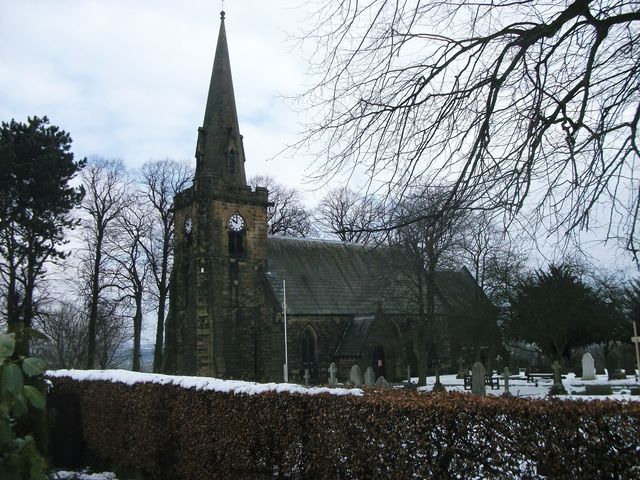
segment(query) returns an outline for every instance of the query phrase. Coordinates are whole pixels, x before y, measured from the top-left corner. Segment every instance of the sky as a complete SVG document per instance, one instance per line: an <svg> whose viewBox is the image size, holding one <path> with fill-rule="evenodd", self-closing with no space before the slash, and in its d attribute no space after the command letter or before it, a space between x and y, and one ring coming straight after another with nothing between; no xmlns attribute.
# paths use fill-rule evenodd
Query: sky
<svg viewBox="0 0 640 480"><path fill-rule="evenodd" d="M220 22L221 0L190 0L186 2L163 0L0 0L0 121L26 121L28 116L49 116L50 122L69 132L73 139L73 150L77 158L96 156L122 159L129 168L138 168L146 161L170 158L195 163L194 154L198 128L202 123ZM292 39L307 23L308 8L304 0L226 0L226 29L241 133L244 137L247 176L269 174L282 184L303 190L305 202L312 208L327 189L305 180L305 173L312 174L311 159L299 153L278 153L299 139L302 119L290 97L300 94L310 78L306 76L306 63L300 48ZM585 249L610 267L636 272L629 256L609 245L595 241L584 245ZM541 252L534 252L540 266L554 257L557 239L542 239Z"/></svg>
<svg viewBox="0 0 640 480"><path fill-rule="evenodd" d="M137 168L148 160L169 158L193 162L197 131L202 122L220 22L221 1L109 0L0 0L0 121L26 121L28 116L49 116L50 122L69 132L73 139L73 151L77 158L96 156L122 159L129 168ZM244 136L247 176L269 174L282 183L308 190L307 200L314 203L315 188L303 182L307 162L290 154L276 156L285 146L294 142L300 129L298 116L286 98L296 95L304 82L305 65L300 50L290 38L304 21L306 13L297 0L243 1L226 0L226 28L241 132Z"/></svg>

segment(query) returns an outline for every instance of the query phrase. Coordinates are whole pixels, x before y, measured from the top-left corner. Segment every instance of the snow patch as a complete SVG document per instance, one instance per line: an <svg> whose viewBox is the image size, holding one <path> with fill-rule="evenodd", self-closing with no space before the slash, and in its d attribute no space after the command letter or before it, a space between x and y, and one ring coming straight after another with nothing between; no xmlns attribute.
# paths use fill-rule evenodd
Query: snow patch
<svg viewBox="0 0 640 480"><path fill-rule="evenodd" d="M300 385L287 383L262 383L232 380L225 380L207 377L181 376L134 372L125 370L64 370L50 370L46 372L46 377L66 377L78 381L106 381L131 385L139 383L155 383L163 385L176 385L186 389L204 390L247 395L254 395L269 392L315 395L326 393L339 396L344 395L360 396L364 394L363 390L356 388L349 389L345 388L310 387L308 388Z"/></svg>

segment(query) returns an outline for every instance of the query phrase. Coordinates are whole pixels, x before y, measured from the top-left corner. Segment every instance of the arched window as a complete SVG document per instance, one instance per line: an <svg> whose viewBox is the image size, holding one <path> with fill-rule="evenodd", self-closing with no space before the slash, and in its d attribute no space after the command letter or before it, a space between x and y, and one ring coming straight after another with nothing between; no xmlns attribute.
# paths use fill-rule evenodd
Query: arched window
<svg viewBox="0 0 640 480"><path fill-rule="evenodd" d="M230 174L234 174L236 170L236 155L234 147L230 147L230 148L227 155L228 171Z"/></svg>
<svg viewBox="0 0 640 480"><path fill-rule="evenodd" d="M301 333L301 366L302 370L308 369L312 372L316 371L317 363L317 338L315 332L311 326L306 326Z"/></svg>

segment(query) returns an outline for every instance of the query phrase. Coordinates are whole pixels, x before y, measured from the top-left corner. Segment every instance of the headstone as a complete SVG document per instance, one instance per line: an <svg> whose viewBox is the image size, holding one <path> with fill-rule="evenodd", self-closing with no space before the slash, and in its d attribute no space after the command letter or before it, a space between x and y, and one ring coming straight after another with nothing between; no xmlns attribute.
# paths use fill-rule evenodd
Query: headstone
<svg viewBox="0 0 640 480"><path fill-rule="evenodd" d="M588 351L582 357L582 379L587 380L591 380L596 378L595 364L594 360L592 356Z"/></svg>
<svg viewBox="0 0 640 480"><path fill-rule="evenodd" d="M390 386L389 384L383 376L382 376L378 378L375 383L375 386L379 388L386 389L390 388Z"/></svg>
<svg viewBox="0 0 640 480"><path fill-rule="evenodd" d="M333 386L337 385L337 376L336 378L337 369L335 363L331 363L328 370L330 375L329 378L329 386Z"/></svg>
<svg viewBox="0 0 640 480"><path fill-rule="evenodd" d="M549 395L566 395L567 393L562 383L561 372L561 368L557 360L552 366L553 374L553 384L550 390Z"/></svg>
<svg viewBox="0 0 640 480"><path fill-rule="evenodd" d="M374 386L375 384L375 374L372 368L373 367L368 367L364 375L364 385L367 386Z"/></svg>
<svg viewBox="0 0 640 480"><path fill-rule="evenodd" d="M464 367L464 359L461 357L459 357L458 360L458 365L459 367L456 378L460 379L464 378L465 373L466 375L466 370Z"/></svg>
<svg viewBox="0 0 640 480"><path fill-rule="evenodd" d="M439 365L435 365L435 370L436 378L434 386L432 390L434 392L446 392L446 389L440 380L440 376Z"/></svg>
<svg viewBox="0 0 640 480"><path fill-rule="evenodd" d="M476 362L472 368L472 393L476 395L482 396L486 396L485 377L486 371L483 364L480 362Z"/></svg>
<svg viewBox="0 0 640 480"><path fill-rule="evenodd" d="M310 374L309 369L305 369L304 379L305 383L306 388L307 387L309 386Z"/></svg>
<svg viewBox="0 0 640 480"><path fill-rule="evenodd" d="M350 373L350 380L354 385L354 386L358 387L362 386L363 382L363 379L361 370L358 364L354 364L351 368Z"/></svg>
<svg viewBox="0 0 640 480"><path fill-rule="evenodd" d="M510 372L508 368L509 367L505 367L502 375L504 383L504 391L503 396L508 397L512 396L511 392L510 394L509 386Z"/></svg>

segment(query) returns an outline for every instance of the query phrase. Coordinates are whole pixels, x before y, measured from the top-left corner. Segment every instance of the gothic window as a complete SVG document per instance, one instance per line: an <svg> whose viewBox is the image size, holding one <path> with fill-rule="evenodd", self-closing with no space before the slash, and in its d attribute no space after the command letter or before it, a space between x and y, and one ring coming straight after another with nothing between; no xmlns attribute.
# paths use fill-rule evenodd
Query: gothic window
<svg viewBox="0 0 640 480"><path fill-rule="evenodd" d="M235 150L232 146L228 151L227 155L228 171L230 174L234 174L236 170L236 155Z"/></svg>
<svg viewBox="0 0 640 480"><path fill-rule="evenodd" d="M303 330L301 336L301 350L302 370L308 369L312 372L316 371L317 357L316 358L317 351L317 338L315 332L311 326L306 326Z"/></svg>

